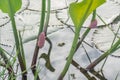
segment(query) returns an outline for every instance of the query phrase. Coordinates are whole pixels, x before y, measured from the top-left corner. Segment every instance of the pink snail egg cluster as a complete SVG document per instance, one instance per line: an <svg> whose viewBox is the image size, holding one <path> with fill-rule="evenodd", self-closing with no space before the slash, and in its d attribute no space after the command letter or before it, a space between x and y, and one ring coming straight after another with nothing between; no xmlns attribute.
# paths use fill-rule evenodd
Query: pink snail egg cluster
<svg viewBox="0 0 120 80"><path fill-rule="evenodd" d="M90 28L96 28L97 26L97 20L96 19L94 20L90 23Z"/></svg>
<svg viewBox="0 0 120 80"><path fill-rule="evenodd" d="M43 33L40 33L38 41L38 47L41 48L44 46L45 40L45 32L41 32Z"/></svg>

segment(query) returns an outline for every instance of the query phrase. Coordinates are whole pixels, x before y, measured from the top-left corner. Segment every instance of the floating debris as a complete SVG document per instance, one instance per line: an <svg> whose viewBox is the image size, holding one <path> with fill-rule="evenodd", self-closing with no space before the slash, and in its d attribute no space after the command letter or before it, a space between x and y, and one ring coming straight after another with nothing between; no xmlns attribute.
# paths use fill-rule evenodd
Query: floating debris
<svg viewBox="0 0 120 80"><path fill-rule="evenodd" d="M59 48L60 47L63 47L65 44L63 41L62 43L58 43Z"/></svg>

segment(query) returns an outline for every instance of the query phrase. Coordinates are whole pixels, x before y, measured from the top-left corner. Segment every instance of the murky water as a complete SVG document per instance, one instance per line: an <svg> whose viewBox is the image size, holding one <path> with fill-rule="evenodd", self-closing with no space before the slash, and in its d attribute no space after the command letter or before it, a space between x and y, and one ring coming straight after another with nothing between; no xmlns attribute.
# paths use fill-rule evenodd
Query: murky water
<svg viewBox="0 0 120 80"><path fill-rule="evenodd" d="M52 42L53 46L51 54L51 62L54 68L56 69L55 72L50 72L50 71L46 69L44 65L45 61L41 59L39 60L40 62L39 64L41 68L40 76L42 80L57 80L58 77L65 64L66 60L65 60L68 55L69 52L71 47L74 35L73 28L74 26L68 15L68 7L70 3L74 1L75 0L51 0L51 13L49 26L48 31L48 36ZM25 56L27 60L27 68L30 68L31 63L32 59L32 55L33 55L36 38L38 31L40 22L40 18L41 10L40 12L41 6L41 0L22 0L23 4L21 10L16 13L15 17L17 25L18 30L25 33L22 35L24 43ZM83 46L80 46L74 57L74 60L80 64L80 66L85 67L90 63L86 55L86 53L83 47L84 46L89 55L91 59L91 61L93 61L100 56L102 52L100 50L105 51L109 46L109 40L111 40L111 32L108 36L109 31L105 29L99 29L98 27L99 36L96 34L93 35L94 29L89 33L88 37L86 37L85 42L83 42ZM7 15L1 12L0 13L0 42L1 46L9 52L11 53L14 46L14 40L12 32L11 24ZM97 9L97 13L102 17L107 24L111 24L120 14L120 1L118 0L109 0L109 1ZM115 80L116 75L120 72L120 67L119 69L120 63L120 59L118 58L113 57L109 56L105 65L103 69L103 72L105 76L108 80ZM75 79L71 79L74 80L87 80L75 67L71 65L67 74L66 75L64 80L68 80L69 75L72 78L70 75L73 74L75 75ZM39 57L41 53L47 53L49 46L49 45L46 41L44 48L40 49L39 55ZM33 80L33 76L31 71L29 69L28 75L28 79ZM86 21L83 26L86 27L88 26L91 18L91 15ZM99 71L101 68L101 64L103 64L103 62L102 62L94 68ZM98 24L98 26L103 25L104 25L97 16ZM25 41L29 39L29 38L33 38L33 40L28 42ZM96 45L99 46L99 50L94 47ZM66 45L60 46L58 45L61 44L63 43ZM98 42L101 42L100 47L98 44ZM119 80L120 79L120 75L119 75L117 80ZM118 19L117 28L120 24L118 26L119 21ZM115 54L119 55L119 51ZM116 26L116 22L115 24L113 23L114 26ZM92 38L94 38L93 42L92 43ZM82 29L82 33L84 30L86 29ZM108 43L106 43L106 40L108 40ZM22 77L18 77L19 80ZM88 44L85 43L86 41Z"/></svg>

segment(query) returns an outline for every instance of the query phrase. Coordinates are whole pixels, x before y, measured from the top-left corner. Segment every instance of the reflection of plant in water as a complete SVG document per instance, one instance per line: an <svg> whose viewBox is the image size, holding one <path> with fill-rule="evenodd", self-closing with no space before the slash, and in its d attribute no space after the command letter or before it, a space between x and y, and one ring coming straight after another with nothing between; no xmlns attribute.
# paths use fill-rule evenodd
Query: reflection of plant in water
<svg viewBox="0 0 120 80"><path fill-rule="evenodd" d="M103 4L106 1L104 0L84 0L80 2L77 1L70 4L69 9L69 13L72 20L75 26L75 32L73 29L74 34L75 34L71 49L69 55L66 59L67 61L64 68L62 72L58 78L58 80L63 80L64 77L69 68L70 64L71 64L75 67L89 80L97 80L96 78L103 80L106 80L106 78L98 72L95 71L94 68L96 65L109 55L115 51L119 48L120 40L119 38L118 41L115 42L113 39L113 43L108 51L107 51L93 62L91 60L87 52L87 51L82 43L82 42L86 42L83 40L85 39L92 28L96 28L97 26L97 21L96 16L98 16L105 25L108 26L100 17L101 16L97 15L96 8ZM27 80L27 78L26 59L24 55L24 51L23 47L24 41L22 43L22 37L20 32L16 29L16 25L14 17L15 13L20 9L21 5L22 5L21 0L12 0L14 1L6 0L7 1L0 0L0 8L3 12L8 13L9 16L12 23L13 32L15 40L16 53L15 57L10 55L6 50L2 49L2 47L0 47L0 54L3 59L4 62L0 62L0 66L6 67L4 68L7 69L9 74L9 79L13 79L15 80L17 75L14 72L13 66L16 60L17 57L20 65L21 70L22 80ZM56 17L59 21L65 25L69 26L67 23L66 25L67 19L64 23L58 16L59 10L63 10L61 9L56 10L52 10L50 11L51 1L52 0L45 1L47 0L42 0L42 4L41 13L39 30L38 35L33 38L30 38L25 41L26 42L33 40L37 38L36 44L32 61L31 66L32 67L30 67L33 73L34 77L35 80L40 80L39 74L39 70L37 65L38 57L38 53L40 48L44 47L45 39L49 44L48 54L44 53L42 53L39 58L39 59L43 58L45 61L45 66L49 71L54 72L55 70L51 63L50 55L51 55L52 46L52 42L47 36L48 26L50 18L50 12L56 12ZM89 64L86 68L81 67L81 65L77 63L77 62L73 60L73 56L80 46L82 46L83 47L90 62L90 66ZM89 26L82 35L80 38L80 34L81 30L83 24L87 18L93 11L92 19L91 22ZM58 43L59 48L60 47L64 47L62 46L66 45L63 41L62 43ZM76 78L74 74L71 74L72 78ZM26 8L27 10L34 11L34 10ZM89 72L94 75L95 76L91 76L89 73ZM115 39L117 35L115 33ZM12 62L8 61L12 59ZM68 8L69 7L65 7L64 9ZM10 58L6 56L8 56L9 54ZM37 10L35 10L35 11L40 12ZM3 73L5 73L4 70ZM6 5L3 5L4 4ZM104 64L103 65L104 67ZM117 79L117 76L116 77Z"/></svg>

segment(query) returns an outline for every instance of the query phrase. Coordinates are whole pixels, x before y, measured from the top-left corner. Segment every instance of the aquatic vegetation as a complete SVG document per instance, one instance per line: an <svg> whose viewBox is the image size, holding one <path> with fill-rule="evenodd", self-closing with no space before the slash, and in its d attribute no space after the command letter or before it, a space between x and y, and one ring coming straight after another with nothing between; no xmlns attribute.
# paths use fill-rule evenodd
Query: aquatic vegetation
<svg viewBox="0 0 120 80"><path fill-rule="evenodd" d="M63 71L59 77L59 80L62 80L66 73L69 67L73 57L76 49L79 36L80 31L83 24L87 17L99 6L105 2L105 0L100 0L102 1L98 0L99 1L95 0L84 0L84 1L77 3L71 3L70 5L69 12L73 22L75 26L75 35L72 45L70 52L68 57L67 62L65 66ZM87 32L88 33L89 32L89 28ZM84 34L84 38L86 35L88 34L85 35ZM97 5L94 5L95 4ZM94 17L93 18L94 20Z"/></svg>
<svg viewBox="0 0 120 80"><path fill-rule="evenodd" d="M0 0L0 9L3 13L4 14L5 12L5 17L1 18L0 16L0 20L6 20L5 22L3 21L4 24L0 25L0 57L1 55L0 62L0 68L5 69L1 71L0 75L0 79L4 79L5 78L11 80L15 80L20 76L22 76L21 80L25 80L29 79L29 75L33 75L34 80L44 80L43 76L48 78L48 75L53 78L52 74L55 74L55 79L59 80L68 79L77 79L76 76L77 73L70 72L69 69L71 69L71 65L73 65L81 74L79 75L83 74L85 79L91 80L95 80L99 79L102 80L106 80L106 76L103 75L102 70L104 66L106 61L102 64L102 66L100 70L94 70L94 67L104 60L106 58L113 53L115 53L120 48L119 29L119 14L114 16L113 16L112 20L110 20L106 23L98 13L98 9L107 1L105 0L79 0L67 2L68 1L64 0L65 6L60 6L54 3L58 2L57 1L53 2L52 0L35 0L35 4L34 5L34 0L27 0L27 4L22 0ZM90 48L94 49L94 48L91 44L90 45L88 41L92 42L91 40L86 41L86 40L93 30L95 30L93 34L93 39L94 46L98 48L100 50L104 53L98 56L93 59L91 58L92 54L96 54L98 53L93 53L87 49L85 45L89 46ZM109 30L112 37L108 46L104 48L98 45L102 42L101 40L106 37L108 39L109 36L104 35L104 32L104 31L109 32ZM1 41L1 34L5 33L5 31L7 36ZM6 37L12 37L12 36L9 36L10 32L13 36L13 37L13 39L7 40L8 38ZM80 62L74 61L74 57L79 60L78 61L83 59L84 60ZM46 71L42 71L44 68L50 74L43 75ZM115 4L119 5L119 1L116 1L112 0ZM84 26L85 20L89 20L88 24ZM85 62L83 61L88 61L90 63L85 63L85 66L80 64ZM6 41L12 41L14 42L9 45ZM119 73L117 73L116 79L118 78L119 80ZM31 69L32 73L33 74L28 74ZM21 72L17 72L19 71L19 65L20 67ZM6 72L7 73L8 73L7 77L5 77ZM51 25L53 30L50 31ZM61 69L61 65L62 63L63 70ZM59 6L60 8L57 7L52 4ZM63 61L63 57L67 59ZM32 7L34 7L33 5L38 6L34 8ZM101 37L100 39L101 34L105 36ZM29 62L32 65L28 66ZM101 21L102 25L98 23ZM66 77L68 72L68 78L66 78ZM61 0L59 4L62 4ZM6 18L6 12L8 16ZM11 31L7 33L7 30ZM86 54L80 54L81 53L85 52L84 53ZM8 27L12 27L11 28L7 29ZM113 26L118 26L114 28ZM86 57L81 56L86 55ZM17 62L18 64L16 68L16 66ZM55 62L52 60L55 59ZM63 63L66 61L66 64ZM4 35L2 35L3 39ZM28 6L23 6L26 5ZM28 15L30 16L25 16ZM102 44L105 45L107 44ZM87 60L86 59L87 56Z"/></svg>
<svg viewBox="0 0 120 80"><path fill-rule="evenodd" d="M20 34L18 36L18 32L16 28L16 25L14 17L15 13L21 8L22 2L21 0L13 0L15 1L7 0L2 1L4 0L0 0L0 8L3 12L8 13L8 14L10 18L12 23L11 22L13 31L15 41L16 49L16 54L18 58L20 65L21 71L23 72L22 76L25 80L27 78L26 63L24 55L24 52L22 42L21 44L22 40Z"/></svg>

